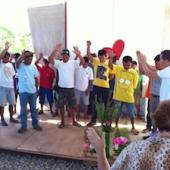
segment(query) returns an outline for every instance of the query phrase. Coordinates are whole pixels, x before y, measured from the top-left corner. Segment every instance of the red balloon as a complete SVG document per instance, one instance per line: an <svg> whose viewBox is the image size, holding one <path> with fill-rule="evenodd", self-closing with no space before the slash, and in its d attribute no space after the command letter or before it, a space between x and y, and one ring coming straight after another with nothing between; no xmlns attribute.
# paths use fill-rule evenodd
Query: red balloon
<svg viewBox="0 0 170 170"><path fill-rule="evenodd" d="M119 39L115 41L112 47L113 52L116 56L116 58L118 61L124 49L125 44L123 40Z"/></svg>

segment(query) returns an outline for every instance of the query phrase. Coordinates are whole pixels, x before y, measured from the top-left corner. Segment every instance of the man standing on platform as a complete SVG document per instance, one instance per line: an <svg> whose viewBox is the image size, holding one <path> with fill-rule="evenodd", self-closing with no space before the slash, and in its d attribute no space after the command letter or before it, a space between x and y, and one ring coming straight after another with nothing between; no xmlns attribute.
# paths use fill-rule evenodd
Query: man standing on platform
<svg viewBox="0 0 170 170"><path fill-rule="evenodd" d="M129 117L131 122L132 128L131 132L135 135L137 135L139 132L135 129L134 122L135 113L134 96L134 89L136 88L138 81L138 76L137 71L131 68L132 61L132 57L130 56L124 56L123 59L123 66L115 65L113 67L113 72L115 76L115 86L113 96L114 103L117 108L117 113L115 121L116 127L118 127L118 123L119 119L122 114L122 109L124 104L125 105L127 109L127 113Z"/></svg>
<svg viewBox="0 0 170 170"><path fill-rule="evenodd" d="M96 123L97 118L97 114L94 104L95 106L95 100L96 98L98 102L103 102L106 107L108 103L109 91L109 76L111 75L111 71L112 71L110 67L109 66L109 61L107 58L106 51L102 49L98 51L98 57L96 57L94 58L91 54L90 48L91 46L91 41L87 41L87 50L88 56L90 60L93 65L94 69L94 73L93 90L93 111L92 115L91 120L87 125L88 126L94 126Z"/></svg>
<svg viewBox="0 0 170 170"><path fill-rule="evenodd" d="M54 66L58 71L59 76L59 80L58 84L59 88L58 106L60 110L61 120L61 124L60 122L59 128L63 128L65 126L64 113L64 107L67 102L70 111L72 115L72 122L73 126L78 126L78 127L82 126L76 121L76 114L75 116L76 108L76 100L74 90L74 82L75 70L79 65L81 62L83 65L84 61L84 60L80 53L80 52L77 47L74 47L74 52L79 59L80 60L71 60L70 58L70 54L68 49L63 49L61 53L62 57L62 62L60 59L59 61L60 51L61 46L59 43L56 48L53 52L49 58L50 63L54 65Z"/></svg>
<svg viewBox="0 0 170 170"><path fill-rule="evenodd" d="M32 62L33 57L33 53L29 51L24 51L21 56L18 59L16 62L16 66L18 70L18 75L19 83L18 81L19 90L19 94L21 110L20 113L21 122L21 126L19 130L18 129L18 133L24 133L27 129L27 104L29 104L30 108L32 121L32 125L35 130L40 131L42 130L42 128L39 124L38 118L38 114L36 108L36 104L38 88L38 81L39 73L35 65L31 64Z"/></svg>

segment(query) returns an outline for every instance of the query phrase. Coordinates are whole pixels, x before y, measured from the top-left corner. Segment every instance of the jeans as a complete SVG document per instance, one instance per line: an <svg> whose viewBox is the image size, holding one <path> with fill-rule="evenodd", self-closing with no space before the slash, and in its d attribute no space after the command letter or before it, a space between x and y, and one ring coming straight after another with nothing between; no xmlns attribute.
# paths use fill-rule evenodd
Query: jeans
<svg viewBox="0 0 170 170"><path fill-rule="evenodd" d="M21 122L21 128L27 128L27 104L29 104L30 108L31 115L32 121L32 125L34 128L38 126L38 116L36 108L36 105L37 93L29 93L23 92L25 93L21 93L19 94L20 100L20 104L21 108L20 112Z"/></svg>

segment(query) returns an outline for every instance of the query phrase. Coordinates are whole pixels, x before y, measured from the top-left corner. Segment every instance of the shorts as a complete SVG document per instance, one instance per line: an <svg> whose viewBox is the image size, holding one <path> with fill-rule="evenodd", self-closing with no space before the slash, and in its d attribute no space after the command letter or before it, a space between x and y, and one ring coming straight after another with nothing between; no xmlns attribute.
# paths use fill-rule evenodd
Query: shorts
<svg viewBox="0 0 170 170"><path fill-rule="evenodd" d="M155 112L160 102L160 97L159 96L151 95L149 109L150 113L151 113Z"/></svg>
<svg viewBox="0 0 170 170"><path fill-rule="evenodd" d="M39 103L43 105L45 102L45 97L46 97L48 102L50 103L48 104L52 104L53 102L53 90L51 89L49 89L41 87L39 89Z"/></svg>
<svg viewBox="0 0 170 170"><path fill-rule="evenodd" d="M15 97L15 93L13 88L0 87L0 106L4 106L8 103L10 105L15 105L16 103Z"/></svg>
<svg viewBox="0 0 170 170"><path fill-rule="evenodd" d="M76 105L76 99L74 91L74 88L59 88L58 99L58 107L60 108L64 107L64 106L66 103L69 108L74 108Z"/></svg>
<svg viewBox="0 0 170 170"><path fill-rule="evenodd" d="M75 93L76 101L77 105L79 105L82 97L83 101L82 99L84 105L87 106L89 105L89 93L87 96L84 91L82 91L75 89Z"/></svg>
<svg viewBox="0 0 170 170"><path fill-rule="evenodd" d="M117 101L114 100L114 104L117 110L117 116L120 117L126 114L129 116L127 117L134 118L135 116L135 107L134 103L129 103L125 102ZM126 113L124 112L123 111L124 106L123 108L124 105L126 108Z"/></svg>

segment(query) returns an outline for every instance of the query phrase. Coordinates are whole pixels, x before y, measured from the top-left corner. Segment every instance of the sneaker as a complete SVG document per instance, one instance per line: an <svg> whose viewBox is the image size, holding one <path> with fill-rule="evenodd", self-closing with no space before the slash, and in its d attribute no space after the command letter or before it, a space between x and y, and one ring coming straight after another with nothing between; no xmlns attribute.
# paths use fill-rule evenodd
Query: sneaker
<svg viewBox="0 0 170 170"><path fill-rule="evenodd" d="M90 121L87 125L88 127L92 127L92 126L96 125L96 122L92 121Z"/></svg>
<svg viewBox="0 0 170 170"><path fill-rule="evenodd" d="M10 120L11 123L18 123L20 122L16 119L12 118Z"/></svg>
<svg viewBox="0 0 170 170"><path fill-rule="evenodd" d="M42 127L38 125L33 128L37 131L42 131Z"/></svg>
<svg viewBox="0 0 170 170"><path fill-rule="evenodd" d="M19 130L18 128L18 133L20 133L20 134L25 132L26 130L27 132L27 128L22 128L22 126Z"/></svg>
<svg viewBox="0 0 170 170"><path fill-rule="evenodd" d="M2 126L8 126L7 122L4 120L2 120L1 123Z"/></svg>

